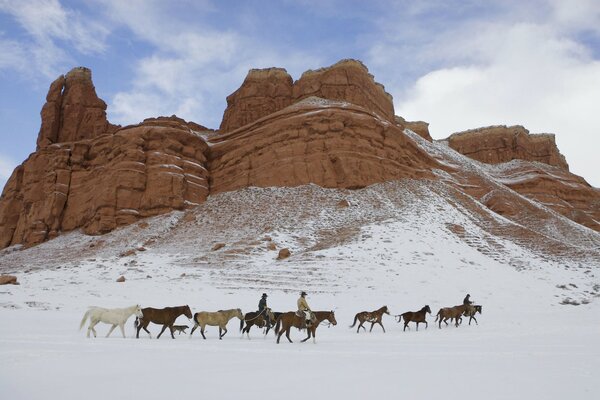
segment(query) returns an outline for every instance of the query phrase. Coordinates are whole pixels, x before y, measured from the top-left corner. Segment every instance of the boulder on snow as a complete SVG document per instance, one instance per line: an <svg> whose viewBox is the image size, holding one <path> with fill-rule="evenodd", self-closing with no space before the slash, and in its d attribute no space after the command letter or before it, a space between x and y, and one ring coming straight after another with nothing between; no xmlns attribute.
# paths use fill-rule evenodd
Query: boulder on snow
<svg viewBox="0 0 600 400"><path fill-rule="evenodd" d="M284 248L280 250L277 259L280 260L285 259L291 256L291 253L289 249L288 248Z"/></svg>
<svg viewBox="0 0 600 400"><path fill-rule="evenodd" d="M227 245L224 243L216 243L211 249L211 251L215 251L219 250Z"/></svg>
<svg viewBox="0 0 600 400"><path fill-rule="evenodd" d="M125 280L126 280L124 276L121 276L115 281L120 283L125 282Z"/></svg>
<svg viewBox="0 0 600 400"><path fill-rule="evenodd" d="M1 275L0 278L0 285L11 284L15 285L19 285L18 281L17 283L17 278L16 276L8 275Z"/></svg>

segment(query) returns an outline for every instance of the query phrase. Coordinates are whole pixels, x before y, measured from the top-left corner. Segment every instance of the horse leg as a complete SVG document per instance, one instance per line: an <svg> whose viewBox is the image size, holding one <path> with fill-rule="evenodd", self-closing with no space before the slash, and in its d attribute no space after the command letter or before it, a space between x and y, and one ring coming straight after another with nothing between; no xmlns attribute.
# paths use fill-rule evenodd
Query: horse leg
<svg viewBox="0 0 600 400"><path fill-rule="evenodd" d="M199 326L196 322L190 333L190 339L193 333L198 327Z"/></svg>
<svg viewBox="0 0 600 400"><path fill-rule="evenodd" d="M419 322L416 322L416 331L418 331L418 328Z"/></svg>
<svg viewBox="0 0 600 400"><path fill-rule="evenodd" d="M426 321L423 322L426 324L426 328L425 329L429 328L428 327L428 322Z"/></svg>
<svg viewBox="0 0 600 400"><path fill-rule="evenodd" d="M222 335L220 335L221 338L225 336L228 331L225 325L223 328L223 332L224 331Z"/></svg>
<svg viewBox="0 0 600 400"><path fill-rule="evenodd" d="M160 337L165 330L166 330L167 326L167 324L163 325L162 329L159 334L158 333L157 339L160 339Z"/></svg>
<svg viewBox="0 0 600 400"><path fill-rule="evenodd" d="M148 320L148 322L142 325L142 329L143 328L145 332L147 332L150 338L152 338L152 336L150 332L147 328L150 322Z"/></svg>
<svg viewBox="0 0 600 400"><path fill-rule="evenodd" d="M119 326L122 333L123 338L127 338L126 337L124 329L124 322L119 325Z"/></svg>
<svg viewBox="0 0 600 400"><path fill-rule="evenodd" d="M174 329L172 324L170 325L169 326L170 332L173 340L174 338L175 340L174 333Z"/></svg>
<svg viewBox="0 0 600 400"><path fill-rule="evenodd" d="M371 326L369 332L372 332L372 330L374 326L375 322L371 322Z"/></svg>
<svg viewBox="0 0 600 400"><path fill-rule="evenodd" d="M97 320L93 320L90 324L89 328L88 329L88 336L86 337L89 337L89 333L90 331L93 333L94 337L97 337L97 333L95 329L95 326L100 322Z"/></svg>
<svg viewBox="0 0 600 400"><path fill-rule="evenodd" d="M282 329L277 335L277 344L281 343L280 342L280 338L283 334L284 332Z"/></svg>
<svg viewBox="0 0 600 400"><path fill-rule="evenodd" d="M378 322L379 324L382 328L384 333L386 332L384 327L381 321Z"/></svg>
<svg viewBox="0 0 600 400"><path fill-rule="evenodd" d="M205 326L200 326L200 331L203 338L204 339L206 340L206 338L204 334Z"/></svg>
<svg viewBox="0 0 600 400"><path fill-rule="evenodd" d="M286 332L286 336L289 342L292 343L293 343L290 337L290 334L291 326L287 328Z"/></svg>
<svg viewBox="0 0 600 400"><path fill-rule="evenodd" d="M406 321L405 320L404 327L403 331L405 331L408 326L408 322Z"/></svg>
<svg viewBox="0 0 600 400"><path fill-rule="evenodd" d="M105 337L108 338L112 332L117 326L116 324L113 324L111 328L109 330Z"/></svg>
<svg viewBox="0 0 600 400"><path fill-rule="evenodd" d="M303 343L307 341L307 340L311 338L312 334L312 330L311 328L307 328L307 337L304 339L300 341Z"/></svg>

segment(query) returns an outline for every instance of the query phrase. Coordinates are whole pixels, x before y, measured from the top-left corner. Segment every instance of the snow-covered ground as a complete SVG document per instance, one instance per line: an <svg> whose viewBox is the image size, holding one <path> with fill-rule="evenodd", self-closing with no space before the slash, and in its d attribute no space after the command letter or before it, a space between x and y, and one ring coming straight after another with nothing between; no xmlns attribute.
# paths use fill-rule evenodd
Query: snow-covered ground
<svg viewBox="0 0 600 400"><path fill-rule="evenodd" d="M544 257L504 237L490 237L478 213L453 203L451 208L432 191L426 196L394 186L397 197L387 196L390 186L362 191L328 191L312 187L286 190L256 189L215 196L206 208L221 210L218 215L200 210L194 215L179 213L148 220L149 227L129 227L95 239L75 232L28 250L0 253L1 271L17 273L21 286L0 286L0 398L9 399L203 398L356 398L363 396L387 398L596 399L600 390L600 278L600 259L586 261ZM87 306L123 307L135 304L157 307L189 304L193 312L241 307L244 312L255 310L262 291L269 293L269 305L276 311L294 310L299 290L309 291L308 301L315 310L335 310L338 326L320 326L316 343L297 343L305 334L293 330L291 344L253 330L250 339L240 338L238 319L232 320L226 337L219 342L216 328L208 328L207 341L198 336L176 335L176 341L165 334L160 340L134 337L133 318L127 323L125 340L116 329L110 338L87 339L78 326ZM376 326L371 334L349 328L355 313L387 305L393 314L418 310L428 303L434 315L428 316L429 328L403 332L392 316L384 316L385 334ZM433 321L438 308L459 304L467 292L484 309L478 324L438 328ZM270 242L291 248L292 256L279 262L266 246ZM249 220L240 220L244 213L232 205L244 203L257 206ZM259 196L270 196L275 209L288 200L290 207L277 213ZM468 237L458 237L448 227L449 222L463 227ZM122 251L144 245L146 250L119 257ZM351 200L348 208L334 207L339 197ZM227 245L220 251L209 251L213 243L221 241ZM109 327L101 324L96 328L102 337ZM560 304L567 299L576 300L580 306ZM300 194L308 189L311 195L301 202ZM509 223L490 214L497 225ZM114 282L121 274L127 278L125 283ZM184 316L177 322L192 325ZM150 329L155 335L160 329L154 324Z"/></svg>

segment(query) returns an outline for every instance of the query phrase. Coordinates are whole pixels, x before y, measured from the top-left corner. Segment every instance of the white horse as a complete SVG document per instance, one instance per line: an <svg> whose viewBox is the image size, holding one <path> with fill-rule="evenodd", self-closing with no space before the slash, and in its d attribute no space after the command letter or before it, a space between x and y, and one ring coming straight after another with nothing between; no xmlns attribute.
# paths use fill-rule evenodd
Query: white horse
<svg viewBox="0 0 600 400"><path fill-rule="evenodd" d="M94 328L100 321L109 324L113 324L106 336L107 338L117 326L119 326L124 339L125 337L124 325L130 316L134 314L139 318L143 318L143 314L140 305L134 305L126 308L109 309L98 307L90 307L84 315L80 325L80 330L81 330L89 316L90 324L87 331L87 337L90 338L90 330L96 338L96 332Z"/></svg>

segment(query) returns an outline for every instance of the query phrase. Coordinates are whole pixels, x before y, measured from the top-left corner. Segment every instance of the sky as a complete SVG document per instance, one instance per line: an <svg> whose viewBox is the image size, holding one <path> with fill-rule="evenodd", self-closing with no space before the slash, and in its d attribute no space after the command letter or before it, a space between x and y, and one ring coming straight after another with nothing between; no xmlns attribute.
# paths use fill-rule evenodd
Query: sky
<svg viewBox="0 0 600 400"><path fill-rule="evenodd" d="M97 93L107 103L109 121L119 124L136 123L148 117L174 114L212 128L218 128L226 105L226 96L238 89L250 68L283 67L297 80L305 70L327 66L347 57L361 60L393 96L396 114L410 120L428 121L433 139L442 139L457 131L492 125L523 125L533 133L553 133L573 172L586 178L594 187L600 187L600 118L600 0L442 0L378 1L326 0L236 1L184 0L167 2L156 0L0 0L0 187L4 186L13 169L35 150L41 110L50 82L77 65L91 68Z"/></svg>

